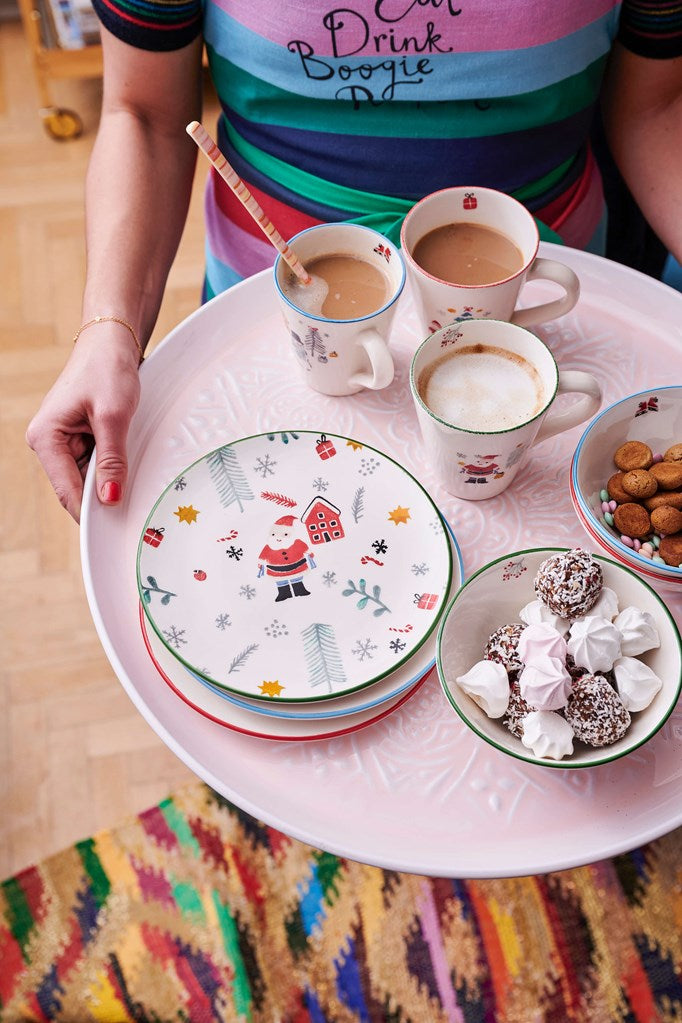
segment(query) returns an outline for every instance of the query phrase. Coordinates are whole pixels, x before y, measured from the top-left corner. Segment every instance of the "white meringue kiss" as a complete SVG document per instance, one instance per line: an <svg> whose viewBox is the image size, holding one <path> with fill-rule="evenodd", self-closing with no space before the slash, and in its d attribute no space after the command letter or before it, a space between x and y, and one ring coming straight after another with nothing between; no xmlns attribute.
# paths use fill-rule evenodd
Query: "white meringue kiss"
<svg viewBox="0 0 682 1023"><path fill-rule="evenodd" d="M568 722L561 716L551 711L543 710L532 711L523 718L523 727L522 742L525 747L531 749L534 755L541 758L558 760L573 753L573 730Z"/></svg>
<svg viewBox="0 0 682 1023"><path fill-rule="evenodd" d="M646 651L660 646L660 637L653 616L649 613L633 606L628 606L615 618L614 623L621 633L621 651L624 656L635 656Z"/></svg>
<svg viewBox="0 0 682 1023"><path fill-rule="evenodd" d="M546 623L551 625L564 637L568 631L571 623L569 619L564 618L554 613L541 600L533 600L524 606L519 613L519 618L527 625Z"/></svg>
<svg viewBox="0 0 682 1023"><path fill-rule="evenodd" d="M614 662L621 654L621 634L618 628L606 618L588 615L575 621L571 626L567 646L568 652L578 666L585 668L592 673L610 670Z"/></svg>
<svg viewBox="0 0 682 1023"><path fill-rule="evenodd" d="M614 590L608 587L603 586L596 602L589 611L589 615L593 617L603 617L612 622L618 613L619 609L618 597Z"/></svg>
<svg viewBox="0 0 682 1023"><path fill-rule="evenodd" d="M616 681L618 693L622 702L628 711L635 712L645 709L652 701L662 687L662 681L647 665L636 657L624 656L614 661L613 670Z"/></svg>
<svg viewBox="0 0 682 1023"><path fill-rule="evenodd" d="M557 710L565 706L571 691L572 682L563 659L545 655L535 659L533 663L525 665L518 680L521 695L532 707L545 711Z"/></svg>
<svg viewBox="0 0 682 1023"><path fill-rule="evenodd" d="M539 658L546 656L552 658L557 658L564 662L566 657L567 648L565 639L551 624L544 622L527 625L519 637L517 648L518 657L526 665L531 665Z"/></svg>
<svg viewBox="0 0 682 1023"><path fill-rule="evenodd" d="M498 718L504 715L508 707L510 691L507 672L504 666L497 662L489 660L480 660L464 675L456 678L456 682L467 695L491 718Z"/></svg>

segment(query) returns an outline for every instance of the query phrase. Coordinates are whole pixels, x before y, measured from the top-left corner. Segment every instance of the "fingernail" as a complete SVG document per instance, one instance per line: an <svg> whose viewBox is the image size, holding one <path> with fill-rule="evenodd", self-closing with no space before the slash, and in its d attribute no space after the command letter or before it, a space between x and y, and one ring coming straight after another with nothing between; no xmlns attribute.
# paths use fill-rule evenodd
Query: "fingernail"
<svg viewBox="0 0 682 1023"><path fill-rule="evenodd" d="M121 487L119 482L115 481L108 481L103 485L101 493L103 501L106 503L115 503L120 499L121 493Z"/></svg>

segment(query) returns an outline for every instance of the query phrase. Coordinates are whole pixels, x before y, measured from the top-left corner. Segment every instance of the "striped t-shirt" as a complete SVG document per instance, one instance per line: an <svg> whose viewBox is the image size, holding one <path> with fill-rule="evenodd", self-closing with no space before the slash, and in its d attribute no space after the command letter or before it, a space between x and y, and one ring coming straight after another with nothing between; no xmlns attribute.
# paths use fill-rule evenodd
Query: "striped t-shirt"
<svg viewBox="0 0 682 1023"><path fill-rule="evenodd" d="M222 108L218 131L219 146L285 237L321 221L353 219L368 223L397 241L400 224L409 207L425 194L450 185L489 186L515 195L553 232L575 247L588 246L603 214L601 182L587 142L608 53L615 38L644 56L669 57L682 53L682 0L513 0L344 0L343 6L327 0L171 0L93 0L104 26L128 43L148 49L167 50L183 46L203 30L211 71ZM206 195L208 297L272 263L275 252L221 178L212 172Z"/></svg>

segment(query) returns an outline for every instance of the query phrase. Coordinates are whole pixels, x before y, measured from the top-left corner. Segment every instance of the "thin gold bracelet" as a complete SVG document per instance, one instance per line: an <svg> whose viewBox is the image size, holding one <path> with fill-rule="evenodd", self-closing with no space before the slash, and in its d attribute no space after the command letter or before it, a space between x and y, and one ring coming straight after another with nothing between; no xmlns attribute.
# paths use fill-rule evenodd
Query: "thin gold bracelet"
<svg viewBox="0 0 682 1023"><path fill-rule="evenodd" d="M139 353L139 365L144 359L144 352L133 327L130 323L120 317L112 316L96 316L79 327L73 338L73 343L75 344L83 331L93 325L104 322L115 322L121 324L129 330L132 336Z"/></svg>

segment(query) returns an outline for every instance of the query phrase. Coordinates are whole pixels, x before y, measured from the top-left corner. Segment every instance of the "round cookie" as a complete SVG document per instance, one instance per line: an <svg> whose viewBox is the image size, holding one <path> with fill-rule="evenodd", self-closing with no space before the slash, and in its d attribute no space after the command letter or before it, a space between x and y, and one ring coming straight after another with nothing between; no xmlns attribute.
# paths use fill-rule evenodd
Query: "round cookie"
<svg viewBox="0 0 682 1023"><path fill-rule="evenodd" d="M534 581L535 592L540 600L554 613L566 618L574 618L587 613L597 600L603 584L602 568L587 551L577 548L564 552L558 553L548 558L540 565Z"/></svg>
<svg viewBox="0 0 682 1023"><path fill-rule="evenodd" d="M682 509L682 491L659 491L653 497L646 499L643 503L646 508L650 511L658 507L663 506Z"/></svg>
<svg viewBox="0 0 682 1023"><path fill-rule="evenodd" d="M625 473L635 469L647 469L653 464L653 454L649 446L639 441L628 441L617 449L614 455L614 464Z"/></svg>
<svg viewBox="0 0 682 1023"><path fill-rule="evenodd" d="M665 452L662 459L667 462L671 462L682 461L682 443L676 443L669 447Z"/></svg>
<svg viewBox="0 0 682 1023"><path fill-rule="evenodd" d="M641 539L649 535L651 531L651 523L649 513L645 508L638 504L630 502L618 506L613 514L614 522L616 527L620 533L633 539Z"/></svg>
<svg viewBox="0 0 682 1023"><path fill-rule="evenodd" d="M682 529L682 512L678 509L668 506L662 506L655 509L651 512L651 523L653 528L658 532L666 535L679 533Z"/></svg>
<svg viewBox="0 0 682 1023"><path fill-rule="evenodd" d="M517 653L518 641L526 625L519 623L510 623L497 629L488 639L484 652L484 659L496 661L504 666L508 672L522 668L522 663Z"/></svg>
<svg viewBox="0 0 682 1023"><path fill-rule="evenodd" d="M636 499L644 499L653 496L656 492L658 488L658 483L656 479L649 470L642 469L636 469L624 473L621 482L624 491Z"/></svg>
<svg viewBox="0 0 682 1023"><path fill-rule="evenodd" d="M612 744L624 735L631 722L630 714L617 693L601 675L588 674L575 681L564 711L566 719L573 728L576 738L593 747L600 747Z"/></svg>
<svg viewBox="0 0 682 1023"><path fill-rule="evenodd" d="M620 470L609 478L606 488L610 499L615 500L618 504L629 502L632 496L623 489L622 480L625 474Z"/></svg>
<svg viewBox="0 0 682 1023"><path fill-rule="evenodd" d="M659 487L664 490L672 490L682 487L682 461L667 462L663 461L650 466L649 474L655 478Z"/></svg>
<svg viewBox="0 0 682 1023"><path fill-rule="evenodd" d="M677 567L682 565L682 535L677 534L672 536L667 536L661 539L659 549L659 553L667 565Z"/></svg>

